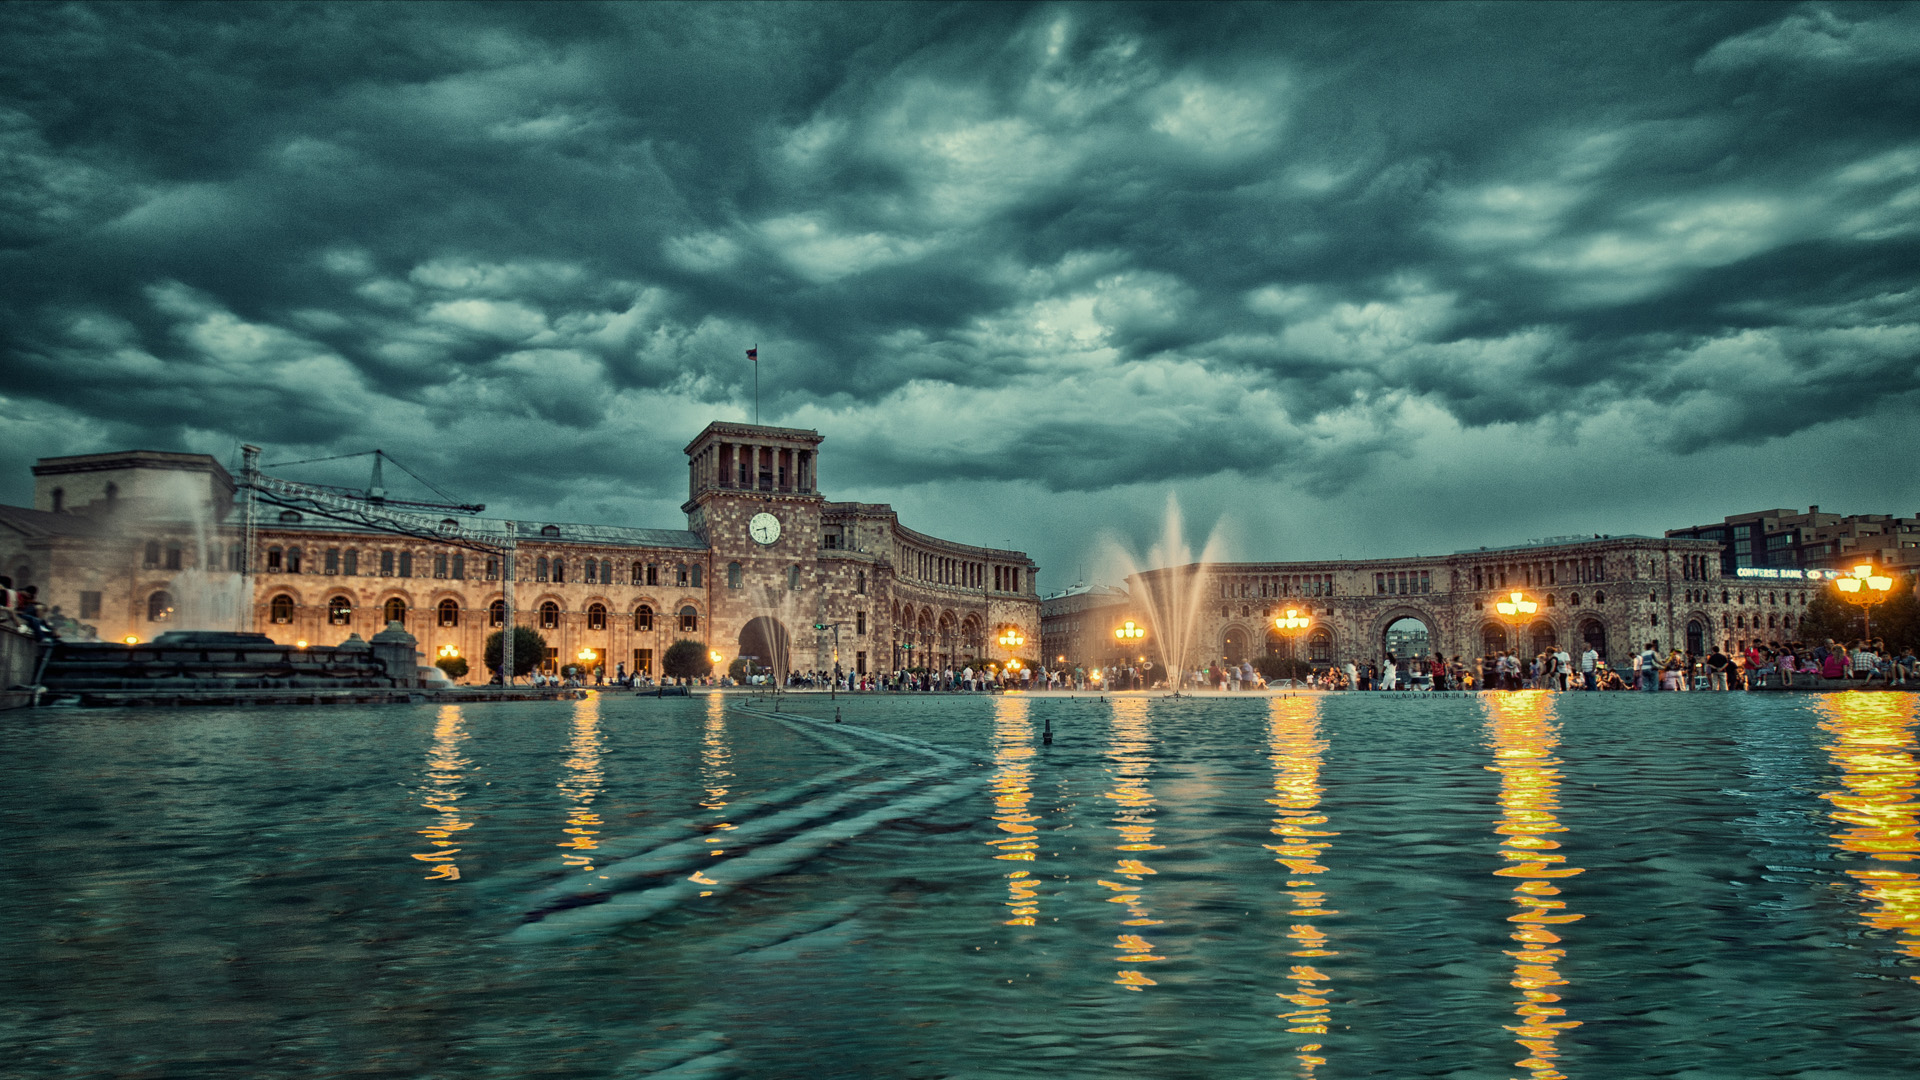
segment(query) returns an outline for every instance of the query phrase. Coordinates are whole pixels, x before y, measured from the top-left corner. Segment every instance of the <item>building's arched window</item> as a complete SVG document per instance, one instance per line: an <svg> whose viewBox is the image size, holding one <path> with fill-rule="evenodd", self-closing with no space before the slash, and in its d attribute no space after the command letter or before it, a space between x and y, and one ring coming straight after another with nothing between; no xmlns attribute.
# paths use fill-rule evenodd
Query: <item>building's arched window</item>
<svg viewBox="0 0 1920 1080"><path fill-rule="evenodd" d="M728 562L727 569L727 584L729 588L737 589L741 587L742 581L742 568L740 562Z"/></svg>
<svg viewBox="0 0 1920 1080"><path fill-rule="evenodd" d="M492 627L504 627L506 616L506 606L503 598L492 602L489 608L489 622Z"/></svg>
<svg viewBox="0 0 1920 1080"><path fill-rule="evenodd" d="M350 598L344 595L336 595L328 601L328 621L330 625L341 626L349 625L351 621L352 605Z"/></svg>
<svg viewBox="0 0 1920 1080"><path fill-rule="evenodd" d="M644 584L644 564L637 561L631 564L631 573L630 584L637 586Z"/></svg>
<svg viewBox="0 0 1920 1080"><path fill-rule="evenodd" d="M599 564L597 559L590 557L585 560L583 578L584 582L590 584L598 583Z"/></svg>
<svg viewBox="0 0 1920 1080"><path fill-rule="evenodd" d="M266 571L270 573L282 572L284 564L284 552L278 545L267 548Z"/></svg>
<svg viewBox="0 0 1920 1080"><path fill-rule="evenodd" d="M565 578L564 560L556 556L552 561L551 566L551 580L554 582L565 582Z"/></svg>
<svg viewBox="0 0 1920 1080"><path fill-rule="evenodd" d="M386 622L399 622L404 625L407 614L407 605L405 599L398 597L394 597L386 601L383 608L383 614Z"/></svg>
<svg viewBox="0 0 1920 1080"><path fill-rule="evenodd" d="M170 620L174 610L174 603L170 593L164 590L154 592L149 596L147 606L147 617L150 622L164 622Z"/></svg>
<svg viewBox="0 0 1920 1080"><path fill-rule="evenodd" d="M292 597L285 594L280 594L273 597L270 601L270 618L273 623L280 624L292 623L295 605Z"/></svg>
<svg viewBox="0 0 1920 1080"><path fill-rule="evenodd" d="M285 524L299 524L302 520L302 516L299 512L291 510L286 510L280 513L279 518L280 523Z"/></svg>
<svg viewBox="0 0 1920 1080"><path fill-rule="evenodd" d="M536 560L535 567L535 581L545 582L549 580L549 561L546 556L541 556Z"/></svg>
<svg viewBox="0 0 1920 1080"><path fill-rule="evenodd" d="M607 626L607 610L604 605L594 603L587 610L587 622L589 630L605 630Z"/></svg>
<svg viewBox="0 0 1920 1080"><path fill-rule="evenodd" d="M686 564L682 563L677 565L676 569L677 573L676 580L677 585L684 587L688 585L688 568Z"/></svg>
<svg viewBox="0 0 1920 1080"><path fill-rule="evenodd" d="M1569 601L1570 605L1577 607L1580 603L1580 593L1574 593L1570 595Z"/></svg>
<svg viewBox="0 0 1920 1080"><path fill-rule="evenodd" d="M861 595L865 595L867 590L866 585L866 575L863 569L856 572L856 594Z"/></svg>
<svg viewBox="0 0 1920 1080"><path fill-rule="evenodd" d="M454 600L449 598L441 601L437 606L438 624L442 627L457 627L459 623L459 604Z"/></svg>
<svg viewBox="0 0 1920 1080"><path fill-rule="evenodd" d="M694 633L698 631L699 616L695 607L687 604L680 609L679 615L680 631L688 633Z"/></svg>
<svg viewBox="0 0 1920 1080"><path fill-rule="evenodd" d="M1317 663L1331 663L1333 645L1331 633L1325 629L1316 629L1309 635L1309 655L1312 662Z"/></svg>
<svg viewBox="0 0 1920 1080"><path fill-rule="evenodd" d="M1550 594L1545 597L1545 606L1551 608L1556 606L1556 598Z"/></svg>
<svg viewBox="0 0 1920 1080"><path fill-rule="evenodd" d="M702 584L702 565L696 564L691 567L691 587L696 588L700 588Z"/></svg>
<svg viewBox="0 0 1920 1080"><path fill-rule="evenodd" d="M303 554L301 547L297 546L288 547L286 559L286 570L290 573L301 573Z"/></svg>
<svg viewBox="0 0 1920 1080"><path fill-rule="evenodd" d="M788 575L788 588L791 590L798 590L800 583L800 567L796 564L790 567Z"/></svg>
<svg viewBox="0 0 1920 1080"><path fill-rule="evenodd" d="M1606 594L1603 592L1596 592L1594 599L1594 604L1604 604L1606 601Z"/></svg>
<svg viewBox="0 0 1920 1080"><path fill-rule="evenodd" d="M637 631L650 631L654 629L654 611L648 604L641 604L633 611L633 628Z"/></svg>
<svg viewBox="0 0 1920 1080"><path fill-rule="evenodd" d="M539 618L541 627L547 629L554 629L559 627L560 611L556 603L552 601L546 601L541 604L539 610Z"/></svg>

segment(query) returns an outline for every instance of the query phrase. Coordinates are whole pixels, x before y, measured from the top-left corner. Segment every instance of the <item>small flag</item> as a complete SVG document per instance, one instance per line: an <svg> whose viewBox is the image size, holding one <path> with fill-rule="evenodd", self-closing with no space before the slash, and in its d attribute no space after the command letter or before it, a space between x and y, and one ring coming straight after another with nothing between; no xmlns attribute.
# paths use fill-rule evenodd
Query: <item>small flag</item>
<svg viewBox="0 0 1920 1080"><path fill-rule="evenodd" d="M757 363L757 347L746 350L746 355L749 360Z"/></svg>

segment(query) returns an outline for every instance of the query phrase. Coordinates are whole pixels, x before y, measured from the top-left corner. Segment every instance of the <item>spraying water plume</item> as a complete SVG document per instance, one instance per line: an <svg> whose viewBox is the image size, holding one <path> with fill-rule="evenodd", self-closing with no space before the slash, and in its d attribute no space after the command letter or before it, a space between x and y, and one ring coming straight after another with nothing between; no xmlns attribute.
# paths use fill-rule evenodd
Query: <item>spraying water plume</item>
<svg viewBox="0 0 1920 1080"><path fill-rule="evenodd" d="M1176 495L1169 493L1160 539L1140 559L1113 540L1111 556L1130 582L1133 601L1144 609L1150 625L1146 646L1158 656L1163 671L1167 672L1169 688L1179 690L1186 672L1193 670L1202 657L1199 627L1201 606L1208 598L1203 595L1211 565L1219 561L1222 545L1217 521L1196 559L1187 542L1183 519Z"/></svg>

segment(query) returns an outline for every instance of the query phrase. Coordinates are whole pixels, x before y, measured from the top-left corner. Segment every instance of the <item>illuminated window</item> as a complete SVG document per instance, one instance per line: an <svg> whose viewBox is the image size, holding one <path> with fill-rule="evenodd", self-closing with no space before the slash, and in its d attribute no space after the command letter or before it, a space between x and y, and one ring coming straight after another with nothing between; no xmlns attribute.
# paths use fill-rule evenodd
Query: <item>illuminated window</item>
<svg viewBox="0 0 1920 1080"><path fill-rule="evenodd" d="M352 609L351 601L347 596L338 595L331 598L328 603L328 621L330 625L342 626L349 625L351 621Z"/></svg>
<svg viewBox="0 0 1920 1080"><path fill-rule="evenodd" d="M540 624L542 628L553 629L558 628L560 612L557 604L551 600L542 603L539 609Z"/></svg>
<svg viewBox="0 0 1920 1080"><path fill-rule="evenodd" d="M292 623L295 605L293 598L285 593L273 597L270 602L270 618L273 623L280 624Z"/></svg>
<svg viewBox="0 0 1920 1080"><path fill-rule="evenodd" d="M1332 637L1329 631L1322 629L1317 629L1309 637L1309 655L1312 662L1319 663L1326 663L1331 662L1332 654Z"/></svg>
<svg viewBox="0 0 1920 1080"><path fill-rule="evenodd" d="M167 591L156 591L148 597L147 616L150 622L163 622L169 620L174 610L173 598Z"/></svg>

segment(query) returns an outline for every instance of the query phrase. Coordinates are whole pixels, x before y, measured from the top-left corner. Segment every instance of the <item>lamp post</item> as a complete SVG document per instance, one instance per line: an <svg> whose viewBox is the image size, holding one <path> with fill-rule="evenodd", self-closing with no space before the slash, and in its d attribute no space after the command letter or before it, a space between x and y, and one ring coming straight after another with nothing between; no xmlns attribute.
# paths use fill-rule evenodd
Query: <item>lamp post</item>
<svg viewBox="0 0 1920 1080"><path fill-rule="evenodd" d="M1863 618L1863 637L1871 641L1870 616L1870 607L1884 599L1892 588L1892 577L1875 574L1871 563L1856 565L1850 576L1838 578L1834 583L1847 600L1861 606Z"/></svg>
<svg viewBox="0 0 1920 1080"><path fill-rule="evenodd" d="M1146 636L1146 630L1138 625L1130 618L1114 631L1114 635L1123 647L1135 645ZM1134 648L1122 648L1122 654L1137 652Z"/></svg>
<svg viewBox="0 0 1920 1080"><path fill-rule="evenodd" d="M1515 641L1510 644L1517 650L1518 631L1522 620L1537 611L1538 606L1536 602L1525 599L1522 592L1515 591L1510 594L1510 600L1497 602L1495 606L1499 614L1508 619L1513 621Z"/></svg>
<svg viewBox="0 0 1920 1080"><path fill-rule="evenodd" d="M1288 645L1288 660L1297 659L1295 642L1298 634L1305 630L1311 623L1310 616L1302 615L1297 609L1288 608L1283 616L1278 616L1273 619L1274 628L1286 637ZM1292 678L1292 669L1289 669L1289 678Z"/></svg>

